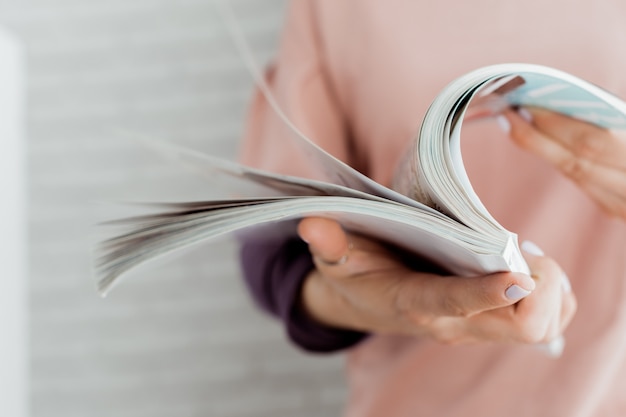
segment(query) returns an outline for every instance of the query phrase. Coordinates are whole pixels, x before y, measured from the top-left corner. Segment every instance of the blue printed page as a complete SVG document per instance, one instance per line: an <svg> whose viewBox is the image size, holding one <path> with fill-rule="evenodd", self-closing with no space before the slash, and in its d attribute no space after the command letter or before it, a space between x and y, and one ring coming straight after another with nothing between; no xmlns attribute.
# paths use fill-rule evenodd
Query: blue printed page
<svg viewBox="0 0 626 417"><path fill-rule="evenodd" d="M575 118L592 123L605 128L616 129L626 129L626 115L623 108L619 108L619 99L594 86L598 90L613 99L608 101L603 98L580 86L558 78L543 74L533 73L522 73L521 75L525 81L523 85L507 93L505 98L510 105L523 106L535 106L545 108Z"/></svg>

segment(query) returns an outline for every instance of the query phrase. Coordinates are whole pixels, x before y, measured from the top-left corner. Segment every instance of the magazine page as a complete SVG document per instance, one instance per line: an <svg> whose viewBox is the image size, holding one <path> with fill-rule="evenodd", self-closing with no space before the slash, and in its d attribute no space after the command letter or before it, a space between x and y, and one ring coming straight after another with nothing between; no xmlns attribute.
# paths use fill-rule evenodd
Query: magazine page
<svg viewBox="0 0 626 417"><path fill-rule="evenodd" d="M519 75L525 80L524 84L504 95L504 99L512 106L528 106L541 107L556 112L609 129L626 129L626 106L623 101L604 90L592 84L556 70L550 69L542 72L520 71Z"/></svg>
<svg viewBox="0 0 626 417"><path fill-rule="evenodd" d="M333 183L275 173L250 167L234 162L211 156L202 152L166 142L135 137L141 141L143 145L159 153L165 158L173 160L207 179L213 187L220 188L230 197L239 199L280 196L314 196L318 195L341 196L380 201L391 201L405 203L396 199L390 199ZM441 213L417 201L411 201L410 206L429 213L434 216L443 217Z"/></svg>
<svg viewBox="0 0 626 417"><path fill-rule="evenodd" d="M511 236L507 233L485 235L474 231L444 216L435 216L399 203L330 196L313 197L283 197L249 200L159 204L160 208L168 208L164 212L111 222L108 226L115 226L119 228L116 236L101 243L97 251L96 271L101 292L106 293L119 279L121 275L145 262L170 254L199 243L242 231L248 233L295 233L288 223L304 216L321 216L336 219L348 230L368 235L399 247L440 265L445 258L445 269L456 274L466 275L512 269L508 263L512 256L507 250ZM272 230L262 228L268 225Z"/></svg>

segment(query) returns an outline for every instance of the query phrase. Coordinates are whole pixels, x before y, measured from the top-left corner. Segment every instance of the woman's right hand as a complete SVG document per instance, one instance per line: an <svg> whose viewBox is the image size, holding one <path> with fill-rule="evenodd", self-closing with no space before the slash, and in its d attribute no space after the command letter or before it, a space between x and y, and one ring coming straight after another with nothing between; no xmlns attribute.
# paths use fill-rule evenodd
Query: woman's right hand
<svg viewBox="0 0 626 417"><path fill-rule="evenodd" d="M312 318L322 324L334 327L377 333L393 333L428 337L444 343L506 342L523 343L546 343L558 338L570 322L576 310L576 301L564 273L554 261L542 255L539 249L531 245L525 257L532 272L532 277L521 273L499 273L468 278L417 272L408 268L384 246L370 239L346 233L337 222L323 218L306 218L299 223L298 233L309 245L316 267L305 280L301 297L301 308Z"/></svg>

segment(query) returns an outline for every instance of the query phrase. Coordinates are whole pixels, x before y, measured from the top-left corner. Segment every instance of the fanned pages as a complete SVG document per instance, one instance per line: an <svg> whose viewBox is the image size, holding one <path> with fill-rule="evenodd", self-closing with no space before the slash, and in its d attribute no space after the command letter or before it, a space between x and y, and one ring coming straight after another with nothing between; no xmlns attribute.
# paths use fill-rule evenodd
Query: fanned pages
<svg viewBox="0 0 626 417"><path fill-rule="evenodd" d="M285 116L259 74L243 39L226 7L222 11L226 16L259 87L279 115L294 130L294 135L284 140L295 140L325 175L328 181L319 181L276 174L243 166L172 145L149 141L150 145L206 176L212 185L228 189L233 199L151 205L160 212L105 223L104 227L121 227L119 234L97 245L96 270L99 290L104 294L128 271L140 264L177 250L228 234L245 232L244 239L267 233L290 235L294 233L293 221L306 216L323 216L338 220L346 229L376 238L423 258L454 274L464 276L509 270L529 273L519 249L516 235L502 227L489 213L473 190L464 168L460 148L462 122L465 116L480 117L492 116L511 106L537 106L610 129L626 129L626 104L602 89L568 74L547 67L525 64L504 64L482 68L460 77L440 92L427 112L411 151L397 170L394 190L378 184L330 155L301 133Z"/></svg>

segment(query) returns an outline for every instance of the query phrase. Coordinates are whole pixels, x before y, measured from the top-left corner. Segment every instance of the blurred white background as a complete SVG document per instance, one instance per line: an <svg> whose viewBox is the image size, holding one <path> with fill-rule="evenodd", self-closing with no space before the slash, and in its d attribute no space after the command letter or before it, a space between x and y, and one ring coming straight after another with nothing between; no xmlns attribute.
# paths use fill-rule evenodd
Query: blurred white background
<svg viewBox="0 0 626 417"><path fill-rule="evenodd" d="M0 279L0 394L0 415L23 417L27 414L27 373L28 352L27 329L27 314L26 231L25 195L26 191L24 123L24 74L22 50L18 40L0 28L0 137L2 148L0 155L0 188L3 198L0 207L0 263L3 273Z"/></svg>
<svg viewBox="0 0 626 417"><path fill-rule="evenodd" d="M345 393L341 357L308 357L286 343L280 326L256 310L244 289L237 267L235 246L231 244L205 245L173 261L132 276L103 301L96 293L91 272L91 247L94 222L111 209L97 201L190 199L210 196L212 191L199 179L113 132L118 128L128 128L218 155L234 158L253 84L208 0L0 0L0 25L14 33L25 47L27 200L29 372L29 408L32 417L88 417L327 416L339 414ZM267 62L274 52L287 0L231 0L260 62Z"/></svg>

